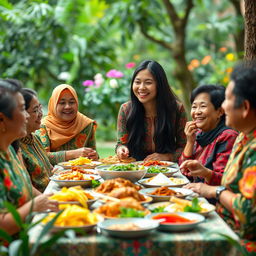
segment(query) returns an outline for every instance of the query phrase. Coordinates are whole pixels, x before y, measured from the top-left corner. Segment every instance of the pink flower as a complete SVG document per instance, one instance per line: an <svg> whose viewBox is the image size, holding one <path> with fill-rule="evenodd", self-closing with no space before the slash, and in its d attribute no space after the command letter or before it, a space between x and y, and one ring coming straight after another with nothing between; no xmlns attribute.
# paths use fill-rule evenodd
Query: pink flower
<svg viewBox="0 0 256 256"><path fill-rule="evenodd" d="M128 69L132 69L131 68L135 67L136 64L134 62L130 62L128 63L124 66Z"/></svg>
<svg viewBox="0 0 256 256"><path fill-rule="evenodd" d="M121 72L117 70L113 69L111 70L108 72L107 72L106 76L109 78L120 78L124 76L122 72Z"/></svg>
<svg viewBox="0 0 256 256"><path fill-rule="evenodd" d="M85 86L89 86L87 87L92 86L94 85L94 81L92 80L86 80L82 83L84 87Z"/></svg>

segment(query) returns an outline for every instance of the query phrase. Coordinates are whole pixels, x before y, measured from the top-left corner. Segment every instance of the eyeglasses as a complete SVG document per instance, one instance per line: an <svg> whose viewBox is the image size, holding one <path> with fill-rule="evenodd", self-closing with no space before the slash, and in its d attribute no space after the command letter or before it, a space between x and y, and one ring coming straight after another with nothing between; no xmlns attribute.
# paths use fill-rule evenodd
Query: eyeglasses
<svg viewBox="0 0 256 256"><path fill-rule="evenodd" d="M30 114L36 114L34 115L42 114L42 106L40 103L40 105L35 107L34 110L30 111L26 111Z"/></svg>

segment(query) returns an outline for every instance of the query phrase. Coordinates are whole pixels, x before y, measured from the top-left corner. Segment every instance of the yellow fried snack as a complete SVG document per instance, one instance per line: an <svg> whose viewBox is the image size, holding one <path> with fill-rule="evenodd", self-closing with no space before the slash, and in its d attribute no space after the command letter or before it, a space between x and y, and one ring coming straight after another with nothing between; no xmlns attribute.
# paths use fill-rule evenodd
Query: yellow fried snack
<svg viewBox="0 0 256 256"><path fill-rule="evenodd" d="M69 160L68 163L72 165L80 165L89 164L93 161L92 160L86 157L80 157L78 158L77 158L73 160Z"/></svg>
<svg viewBox="0 0 256 256"><path fill-rule="evenodd" d="M185 207L188 206L192 206L192 202L188 200L184 199L181 199L174 196L173 195L170 199L170 202L174 203L173 207L171 208L175 209L176 212L183 212ZM205 212L208 210L202 207L202 203L200 201L199 204L201 208L200 212Z"/></svg>
<svg viewBox="0 0 256 256"><path fill-rule="evenodd" d="M65 173L61 174L56 178L59 180L71 180L75 181L84 180L91 180L95 178L92 176L84 175L83 173L76 171L74 171L70 173Z"/></svg>
<svg viewBox="0 0 256 256"><path fill-rule="evenodd" d="M61 201L59 202L77 201L84 207L87 208L87 203L88 199L93 199L94 197L88 193L87 193L79 186L75 186L77 187L73 187L67 188L65 187L61 189L62 190L49 197L49 199L54 200Z"/></svg>
<svg viewBox="0 0 256 256"><path fill-rule="evenodd" d="M60 227L67 226L82 226L87 225L94 224L98 222L98 219L96 214L92 213L87 209L84 208L77 205L62 205L62 208L64 208L64 210L57 219L54 224L54 226L62 226ZM46 224L47 223L57 214L55 213L51 213L46 216L46 217L42 222Z"/></svg>

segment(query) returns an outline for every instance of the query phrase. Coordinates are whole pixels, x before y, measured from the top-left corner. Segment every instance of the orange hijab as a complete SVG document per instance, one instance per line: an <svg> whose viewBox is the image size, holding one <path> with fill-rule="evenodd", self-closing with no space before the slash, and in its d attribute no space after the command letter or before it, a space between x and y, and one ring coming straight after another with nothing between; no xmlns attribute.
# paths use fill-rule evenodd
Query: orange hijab
<svg viewBox="0 0 256 256"><path fill-rule="evenodd" d="M41 121L46 127L51 143L51 150L55 150L62 145L63 145L69 141L82 131L86 127L91 123L95 121L78 112L75 118L71 121L63 121L58 118L56 110L59 99L61 94L63 90L68 89L75 99L78 106L78 99L77 94L75 90L72 86L66 84L62 84L54 88L48 104L48 115Z"/></svg>

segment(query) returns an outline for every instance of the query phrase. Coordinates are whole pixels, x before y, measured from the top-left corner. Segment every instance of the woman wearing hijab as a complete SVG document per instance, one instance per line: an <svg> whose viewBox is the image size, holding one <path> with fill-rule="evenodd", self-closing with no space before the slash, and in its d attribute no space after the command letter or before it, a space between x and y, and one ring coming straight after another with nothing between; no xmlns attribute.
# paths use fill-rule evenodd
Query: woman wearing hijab
<svg viewBox="0 0 256 256"><path fill-rule="evenodd" d="M39 135L43 145L47 152L50 152L49 155L51 163L53 164L74 159L81 156L87 157L94 160L98 159L98 155L96 151L95 132L97 126L95 121L87 117L78 111L78 98L76 92L72 86L65 84L61 84L54 89L50 98L48 105L48 114L42 121L41 128L37 131L37 135Z"/></svg>

